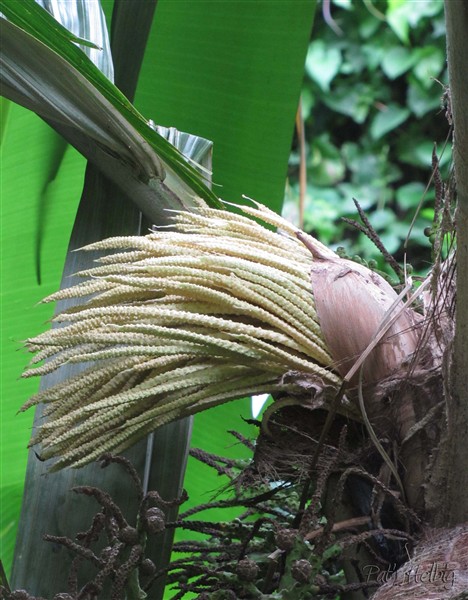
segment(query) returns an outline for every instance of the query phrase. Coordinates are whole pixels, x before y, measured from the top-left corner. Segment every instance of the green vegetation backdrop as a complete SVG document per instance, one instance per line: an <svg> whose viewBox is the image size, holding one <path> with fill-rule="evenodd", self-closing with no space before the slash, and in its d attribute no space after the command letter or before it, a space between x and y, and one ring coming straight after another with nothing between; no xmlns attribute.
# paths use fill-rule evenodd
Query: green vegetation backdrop
<svg viewBox="0 0 468 600"><path fill-rule="evenodd" d="M302 105L306 131L308 180L304 220L305 228L333 247L344 246L349 255L358 254L365 258L379 259L376 249L364 235L353 230L341 220L342 216L357 219L353 196L361 203L388 250L402 260L403 246L418 205L423 202L408 244L409 262L420 271L427 271L431 247L423 231L432 221L433 188L425 190L431 176L431 153L436 142L442 168L446 174L450 161L450 145L445 147L449 127L442 107L443 85L447 84L444 9L442 0L391 0L384 2L338 0L331 3L329 20L323 4L324 13L316 21L306 61ZM294 220L298 214L298 151L295 147L290 160L290 183L286 197L285 214Z"/></svg>

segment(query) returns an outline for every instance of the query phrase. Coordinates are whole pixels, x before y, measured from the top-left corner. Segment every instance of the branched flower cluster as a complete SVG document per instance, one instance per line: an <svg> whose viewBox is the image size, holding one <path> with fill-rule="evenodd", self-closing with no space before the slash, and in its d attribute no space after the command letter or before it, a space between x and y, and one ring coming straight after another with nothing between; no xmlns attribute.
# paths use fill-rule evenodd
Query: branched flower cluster
<svg viewBox="0 0 468 600"><path fill-rule="evenodd" d="M239 207L245 214L241 215L200 206L195 212L174 213L172 230L157 228L147 236L113 238L88 246L87 250L115 252L101 258L99 266L79 273L86 281L50 296L46 301L86 297L88 301L58 314L53 320L61 325L27 341L28 350L37 353L24 376L42 375L70 363L93 363L85 371L37 394L22 409L43 401L47 418L32 441L41 445L42 458L58 458L54 468L70 465L77 467L96 459L106 451L121 451L152 430L168 422L242 396L281 390L294 391L293 383L285 384L284 374L298 372L324 385L339 386L340 380L332 368L333 362L320 329L310 282L312 256L296 235L297 229L265 207ZM250 217L280 228L282 233L273 232ZM46 359L42 366L33 366Z"/></svg>

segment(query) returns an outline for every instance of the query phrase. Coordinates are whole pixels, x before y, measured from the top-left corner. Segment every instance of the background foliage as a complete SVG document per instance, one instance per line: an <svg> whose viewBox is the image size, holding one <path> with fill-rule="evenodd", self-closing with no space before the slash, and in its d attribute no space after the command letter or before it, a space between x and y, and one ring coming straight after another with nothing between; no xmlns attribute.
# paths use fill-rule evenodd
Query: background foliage
<svg viewBox="0 0 468 600"><path fill-rule="evenodd" d="M383 2L336 0L330 5L324 2L322 19L317 17L306 61L302 105L306 133L308 181L304 222L305 228L333 247L344 246L349 255L359 254L364 258L379 258L377 250L367 238L339 219L344 216L356 219L356 211L352 198L356 198L367 213L388 250L402 260L404 242L417 207L423 203L409 242L409 261L420 271L427 271L430 245L423 231L431 223L433 190L424 191L431 175L431 152L436 142L442 166L447 170L450 159L450 147L444 148L448 127L442 107L443 84L447 84L443 0L390 0ZM290 184L287 191L285 214L294 220L298 214L298 150L296 146L290 158Z"/></svg>

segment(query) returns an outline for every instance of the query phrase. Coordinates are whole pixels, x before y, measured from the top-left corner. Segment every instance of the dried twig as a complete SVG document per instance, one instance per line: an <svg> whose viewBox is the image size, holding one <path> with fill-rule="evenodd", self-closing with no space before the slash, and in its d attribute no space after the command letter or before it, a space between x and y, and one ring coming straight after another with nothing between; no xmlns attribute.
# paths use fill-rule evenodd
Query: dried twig
<svg viewBox="0 0 468 600"><path fill-rule="evenodd" d="M385 247L378 234L371 224L367 216L357 200L352 198L363 224L361 224L355 220L344 217L341 219L356 228L367 236L374 244L380 252L385 260L396 274L401 284L404 283L405 279L404 271L393 256Z"/></svg>

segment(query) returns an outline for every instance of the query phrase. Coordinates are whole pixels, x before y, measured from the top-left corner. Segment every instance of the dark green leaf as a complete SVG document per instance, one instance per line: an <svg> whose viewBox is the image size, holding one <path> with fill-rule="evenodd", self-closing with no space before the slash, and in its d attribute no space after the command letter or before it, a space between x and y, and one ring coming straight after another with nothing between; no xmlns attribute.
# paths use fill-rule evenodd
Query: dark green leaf
<svg viewBox="0 0 468 600"><path fill-rule="evenodd" d="M416 208L423 197L425 188L423 184L419 182L411 182L399 188L396 193L396 199L399 207L404 210L408 210Z"/></svg>
<svg viewBox="0 0 468 600"><path fill-rule="evenodd" d="M370 132L373 139L376 140L380 138L400 125L409 117L410 111L406 108L404 108L395 104L389 104L376 115L371 125Z"/></svg>
<svg viewBox="0 0 468 600"><path fill-rule="evenodd" d="M332 109L342 114L350 116L356 123L361 124L365 121L372 105L374 101L375 90L369 85L363 83L359 83L351 88L343 84L337 85L334 89L332 93L323 98L324 103Z"/></svg>
<svg viewBox="0 0 468 600"><path fill-rule="evenodd" d="M148 0L132 3L125 0L116 0L112 17L112 48L114 60L116 67L115 84L126 96L129 100L133 101L139 76L142 61L152 23L157 0ZM129 32L138 32L138 35L129 35Z"/></svg>
<svg viewBox="0 0 468 600"><path fill-rule="evenodd" d="M272 2L268 0L222 2L181 0L159 0L142 70L135 103L142 112L160 124L174 126L183 131L189 131L213 141L213 190L223 198L236 202L245 194L279 211L283 200L287 160L289 155L299 94L304 72L304 62L316 3L311 0L300 0L292 3L287 0Z"/></svg>
<svg viewBox="0 0 468 600"><path fill-rule="evenodd" d="M382 69L389 79L395 79L410 69L418 58L415 53L404 47L400 47L396 46L385 53L382 62Z"/></svg>
<svg viewBox="0 0 468 600"><path fill-rule="evenodd" d="M437 46L426 46L426 47L415 50L416 63L413 72L425 89L429 89L433 84L433 79L439 76L445 64L445 55Z"/></svg>
<svg viewBox="0 0 468 600"><path fill-rule="evenodd" d="M412 75L409 79L409 83L407 99L408 106L415 115L416 117L420 118L429 112L434 110L441 105L441 99L443 91L440 85L436 81L431 80L432 85L428 88L422 85L423 84ZM436 93L437 89L435 86L437 86L441 93Z"/></svg>
<svg viewBox="0 0 468 600"><path fill-rule="evenodd" d="M328 45L322 40L315 40L309 47L306 62L306 70L310 77L320 86L323 91L328 91L330 88L330 84L339 71L342 60L341 52L336 47Z"/></svg>

